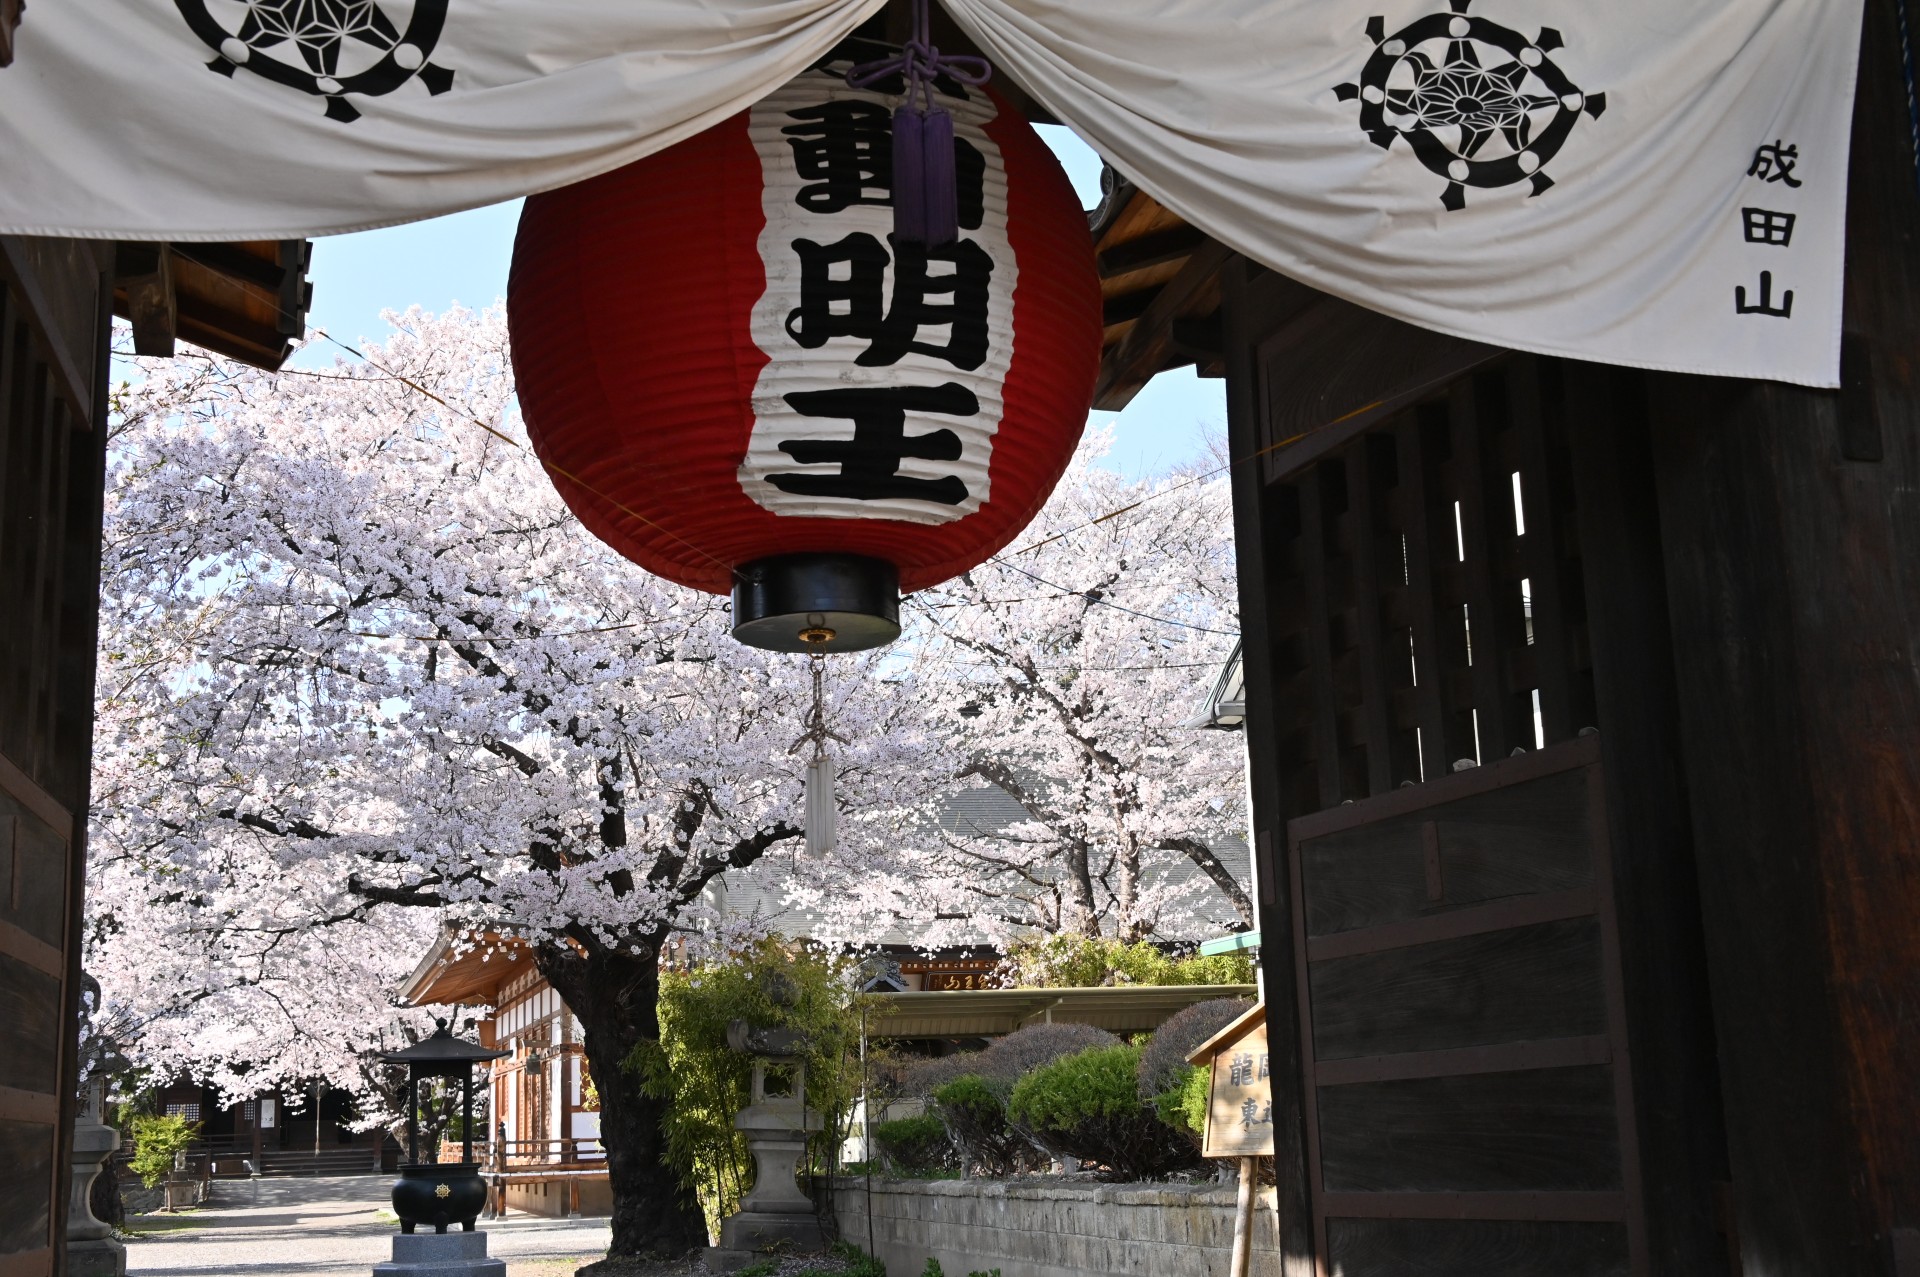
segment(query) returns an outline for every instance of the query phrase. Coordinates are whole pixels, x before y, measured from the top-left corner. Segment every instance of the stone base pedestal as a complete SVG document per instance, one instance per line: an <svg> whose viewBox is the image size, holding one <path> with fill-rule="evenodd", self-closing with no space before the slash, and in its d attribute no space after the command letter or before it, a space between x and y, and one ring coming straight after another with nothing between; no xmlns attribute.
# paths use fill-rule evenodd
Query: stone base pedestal
<svg viewBox="0 0 1920 1277"><path fill-rule="evenodd" d="M116 1239L106 1238L68 1241L67 1277L124 1277L126 1270L126 1247Z"/></svg>
<svg viewBox="0 0 1920 1277"><path fill-rule="evenodd" d="M817 1215L810 1208L803 1212L764 1212L742 1211L724 1220L721 1227L720 1250L761 1251L776 1247L786 1251L809 1252L824 1250L826 1239Z"/></svg>
<svg viewBox="0 0 1920 1277"><path fill-rule="evenodd" d="M392 1261L372 1266L373 1277L506 1277L504 1260L488 1257L486 1232L467 1232L397 1234L392 1237Z"/></svg>

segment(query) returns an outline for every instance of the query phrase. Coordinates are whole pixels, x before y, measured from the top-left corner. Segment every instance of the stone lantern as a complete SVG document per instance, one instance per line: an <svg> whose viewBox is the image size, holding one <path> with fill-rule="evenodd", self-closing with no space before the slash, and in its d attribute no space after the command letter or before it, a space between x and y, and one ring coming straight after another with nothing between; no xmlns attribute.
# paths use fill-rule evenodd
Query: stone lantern
<svg viewBox="0 0 1920 1277"><path fill-rule="evenodd" d="M408 1162L400 1167L400 1178L392 1186L391 1199L402 1230L393 1239L393 1262L374 1265L375 1277L505 1277L504 1261L487 1258L485 1235L475 1231L476 1220L487 1199L487 1187L473 1156L473 1065L511 1054L455 1038L442 1019L434 1035L401 1051L381 1054L383 1062L407 1066ZM421 1081L433 1078L456 1079L462 1094L462 1161L449 1164L429 1160L434 1151L421 1148L418 1117ZM431 1236L413 1236L418 1225L432 1226ZM449 1227L458 1222L462 1232L449 1235Z"/></svg>
<svg viewBox="0 0 1920 1277"><path fill-rule="evenodd" d="M807 1110L806 1096L805 1036L791 1029L753 1027L741 1019L728 1024L729 1047L753 1058L750 1103L736 1115L735 1126L744 1133L754 1164L754 1182L735 1213L721 1223L720 1246L707 1254L708 1268L728 1273L752 1260L755 1253L779 1246L803 1252L823 1249L826 1241L813 1201L796 1185L797 1169L806 1152L809 1135L824 1128L821 1114ZM776 976L769 991L777 1005L790 1005L796 993L784 979Z"/></svg>

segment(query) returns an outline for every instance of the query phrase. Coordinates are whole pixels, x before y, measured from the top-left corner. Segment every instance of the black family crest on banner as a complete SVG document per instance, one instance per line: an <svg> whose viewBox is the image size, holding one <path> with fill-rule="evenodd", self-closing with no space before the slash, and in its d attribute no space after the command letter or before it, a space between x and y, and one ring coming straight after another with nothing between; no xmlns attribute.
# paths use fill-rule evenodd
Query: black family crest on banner
<svg viewBox="0 0 1920 1277"><path fill-rule="evenodd" d="M1565 43L1557 30L1543 27L1533 40L1512 29L1466 12L1472 0L1450 0L1450 12L1430 13L1387 36L1383 17L1372 16L1365 31L1376 47L1356 83L1342 83L1334 89L1340 101L1361 100L1360 127L1382 149L1404 136L1426 168L1449 181L1440 199L1450 211L1465 207L1464 187L1496 188L1529 181L1536 196L1554 184L1544 171L1583 114L1597 119L1605 109L1605 93L1584 93L1549 56Z"/></svg>
<svg viewBox="0 0 1920 1277"><path fill-rule="evenodd" d="M429 61L445 23L449 0L415 0L404 33L376 0L174 0L190 29L217 54L207 67L230 78L239 67L275 83L326 99L326 117L344 123L359 119L360 112L348 99L353 95L381 96L416 78L437 96L451 88L454 72ZM296 54L295 61L283 61L274 53Z"/></svg>

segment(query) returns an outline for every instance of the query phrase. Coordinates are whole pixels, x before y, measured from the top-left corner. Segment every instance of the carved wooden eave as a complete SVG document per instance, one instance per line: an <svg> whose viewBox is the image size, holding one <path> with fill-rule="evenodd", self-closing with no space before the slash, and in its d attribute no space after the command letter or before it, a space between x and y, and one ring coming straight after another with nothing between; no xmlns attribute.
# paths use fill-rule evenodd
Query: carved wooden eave
<svg viewBox="0 0 1920 1277"><path fill-rule="evenodd" d="M120 243L115 257L114 313L132 324L137 354L170 356L175 339L184 340L213 352L270 371L280 367L303 332L312 289L307 277L312 245L306 239L223 243Z"/></svg>
<svg viewBox="0 0 1920 1277"><path fill-rule="evenodd" d="M1157 372L1193 365L1202 376L1224 376L1220 275L1233 253L1109 169L1103 175L1104 198L1091 215L1102 293L1104 339L1100 369L1095 388L1094 408L1119 411Z"/></svg>
<svg viewBox="0 0 1920 1277"><path fill-rule="evenodd" d="M447 927L412 972L395 990L403 1003L410 1006L445 1004L492 1005L499 986L528 968L522 962L531 963L533 949L524 939L491 931L469 932Z"/></svg>

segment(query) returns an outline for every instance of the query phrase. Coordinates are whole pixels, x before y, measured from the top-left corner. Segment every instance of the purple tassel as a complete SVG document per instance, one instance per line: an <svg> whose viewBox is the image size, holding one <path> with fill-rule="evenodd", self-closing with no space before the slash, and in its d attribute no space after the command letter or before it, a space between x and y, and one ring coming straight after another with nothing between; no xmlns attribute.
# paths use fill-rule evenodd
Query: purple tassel
<svg viewBox="0 0 1920 1277"><path fill-rule="evenodd" d="M944 56L928 43L929 24L928 0L915 0L915 34L897 58L855 66L846 76L849 85L864 89L891 75L905 76L904 100L894 113L892 127L894 237L897 242L935 248L958 240L958 199L953 116L937 101L934 79L945 74L965 85L978 86L987 82L992 70L983 58Z"/></svg>
<svg viewBox="0 0 1920 1277"><path fill-rule="evenodd" d="M938 105L926 112L905 104L893 116L893 199L896 240L936 248L958 239L957 185L952 115Z"/></svg>

